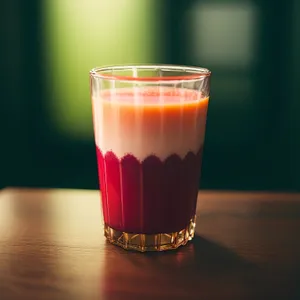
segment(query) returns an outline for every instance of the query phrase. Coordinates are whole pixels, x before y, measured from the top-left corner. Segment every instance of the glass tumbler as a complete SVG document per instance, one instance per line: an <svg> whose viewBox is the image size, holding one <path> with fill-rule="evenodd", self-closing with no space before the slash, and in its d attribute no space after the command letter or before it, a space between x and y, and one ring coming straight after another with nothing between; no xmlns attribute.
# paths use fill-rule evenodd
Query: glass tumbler
<svg viewBox="0 0 300 300"><path fill-rule="evenodd" d="M90 86L93 114L94 134L96 147L104 224L104 234L110 242L126 249L142 251L161 251L176 248L186 243L194 237L196 208L199 183L209 97L211 71L204 68L168 65L129 65L127 66L113 66L91 69L90 74Z"/></svg>

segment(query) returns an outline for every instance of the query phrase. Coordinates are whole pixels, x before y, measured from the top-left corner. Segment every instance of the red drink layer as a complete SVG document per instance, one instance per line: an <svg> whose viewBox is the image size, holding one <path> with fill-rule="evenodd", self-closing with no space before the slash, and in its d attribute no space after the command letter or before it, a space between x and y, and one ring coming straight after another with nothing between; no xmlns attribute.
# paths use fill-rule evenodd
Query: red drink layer
<svg viewBox="0 0 300 300"><path fill-rule="evenodd" d="M177 232L185 228L195 213L202 155L208 99L202 97L197 91L178 89L152 89L146 89L106 91L98 98L93 99L93 111L98 164L104 220L107 225L116 230L131 233L143 233L148 234Z"/></svg>

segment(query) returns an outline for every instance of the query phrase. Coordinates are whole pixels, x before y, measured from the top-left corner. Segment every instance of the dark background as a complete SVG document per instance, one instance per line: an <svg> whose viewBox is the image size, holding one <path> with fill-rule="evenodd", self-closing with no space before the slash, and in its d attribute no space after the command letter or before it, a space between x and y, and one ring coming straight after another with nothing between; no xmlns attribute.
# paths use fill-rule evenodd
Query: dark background
<svg viewBox="0 0 300 300"><path fill-rule="evenodd" d="M0 46L1 78L1 158L0 187L16 186L82 188L98 188L95 154L90 117L83 118L87 126L88 135L69 133L64 125L56 126L50 104L70 100L68 94L51 92L51 79L59 75L65 85L75 93L79 84L86 87L84 95L85 110L89 111L88 72L90 68L105 64L140 62L195 65L212 69L211 93L203 165L201 188L214 189L300 190L299 167L300 139L299 132L300 90L300 5L298 0L274 1L258 0L254 1L177 1L173 0L147 1L152 8L147 19L138 20L134 26L138 28L143 23L152 34L149 40L153 44L148 57L139 56L136 61L125 54L134 46L137 52L143 51L143 42L136 38L136 42L111 49L109 43L101 41L101 31L106 30L112 40L124 35L132 39L132 31L117 32L107 24L106 28L95 26L97 20L89 19L92 25L86 29L85 52L78 52L75 60L70 58L70 64L77 64L93 50L93 40L104 51L112 51L110 58L104 61L99 51L99 59L90 60L78 73L78 78L65 66L54 68L47 60L53 49L60 53L59 43L55 44L55 34L51 38L53 48L46 49L49 42L49 28L56 26L56 31L69 30L72 37L83 32L76 31L82 23L89 24L89 20L82 21L87 7L96 5L96 1L74 1L69 11L71 17L76 7L78 27L63 28L64 22L57 24L55 17L62 13L60 5L69 1L53 1L52 19L46 18L51 0L32 1L12 0L0 2L1 42ZM113 23L120 22L120 29L125 21L120 17L135 6L137 1L112 1L109 17ZM71 46L62 50L70 54L77 49ZM81 110L74 98L74 109ZM78 49L82 47L79 40ZM147 41L147 35L142 37Z"/></svg>

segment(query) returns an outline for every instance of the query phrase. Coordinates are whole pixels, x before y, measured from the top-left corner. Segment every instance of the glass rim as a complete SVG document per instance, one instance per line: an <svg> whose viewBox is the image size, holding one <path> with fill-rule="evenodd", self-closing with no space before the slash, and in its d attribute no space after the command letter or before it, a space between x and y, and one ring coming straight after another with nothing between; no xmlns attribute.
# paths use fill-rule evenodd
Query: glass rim
<svg viewBox="0 0 300 300"><path fill-rule="evenodd" d="M156 64L139 64L127 65L110 65L99 67L94 68L89 72L91 77L98 78L105 80L123 81L136 82L151 82L168 81L166 82L175 81L195 81L211 75L211 71L205 68L201 67L188 66L180 65ZM176 71L188 74L183 75L159 76L148 77L144 76L140 77L128 76L109 74L104 73L110 71L131 70L130 69L134 70L135 69L153 70L158 69L164 69L168 72Z"/></svg>

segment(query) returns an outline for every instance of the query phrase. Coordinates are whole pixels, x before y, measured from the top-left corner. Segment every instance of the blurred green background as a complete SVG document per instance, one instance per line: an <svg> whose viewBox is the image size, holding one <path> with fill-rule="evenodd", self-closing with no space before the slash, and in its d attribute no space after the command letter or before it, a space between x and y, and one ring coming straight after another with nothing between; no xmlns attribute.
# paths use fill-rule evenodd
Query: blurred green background
<svg viewBox="0 0 300 300"><path fill-rule="evenodd" d="M98 184L89 94L88 73L92 67L110 64L151 63L183 64L207 67L212 70L211 93L204 156L201 188L222 189L300 190L299 156L300 152L299 118L300 106L299 96L300 74L300 2L296 0L201 0L185 1L163 0L10 0L0 4L1 40L0 56L1 62L1 114L0 123L2 132L0 186L16 186L83 188L97 188Z"/></svg>

